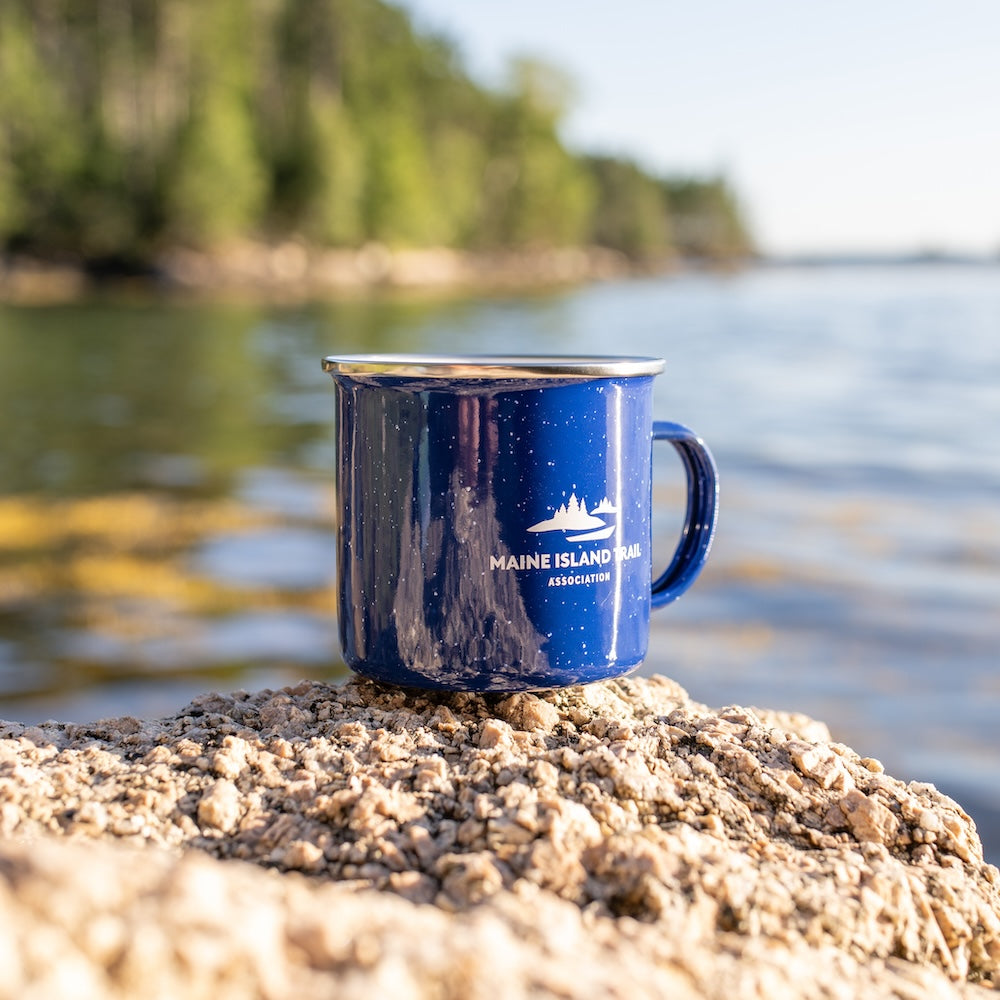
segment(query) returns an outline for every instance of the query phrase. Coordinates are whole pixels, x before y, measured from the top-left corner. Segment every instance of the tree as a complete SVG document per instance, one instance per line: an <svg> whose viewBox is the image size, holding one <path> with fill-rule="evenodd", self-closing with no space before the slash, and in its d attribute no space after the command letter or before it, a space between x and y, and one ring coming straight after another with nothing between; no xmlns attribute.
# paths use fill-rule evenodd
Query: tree
<svg viewBox="0 0 1000 1000"><path fill-rule="evenodd" d="M468 129L457 125L447 124L438 128L431 138L430 156L434 183L434 197L440 241L448 245L463 247L471 245L475 242L484 209L482 180L486 161L486 154L480 137Z"/></svg>
<svg viewBox="0 0 1000 1000"><path fill-rule="evenodd" d="M254 37L253 8L239 0L216 0L187 10L198 15L183 22L189 33L187 44L189 68L179 77L187 92L187 113L177 130L173 147L166 155L164 202L167 236L195 246L210 247L254 234L261 222L270 187L269 172L257 145L253 100L256 65L250 42ZM191 0L175 0L183 6Z"/></svg>
<svg viewBox="0 0 1000 1000"><path fill-rule="evenodd" d="M29 13L15 3L0 7L0 160L6 192L3 196L3 224L7 232L43 252L59 248L72 224L69 196L85 155L77 117L72 113L57 79L48 71L40 38Z"/></svg>
<svg viewBox="0 0 1000 1000"><path fill-rule="evenodd" d="M754 252L753 244L745 224L735 194L723 177L704 179L690 177L676 177L662 181L662 189L669 207L678 251L684 256L719 263L745 258Z"/></svg>
<svg viewBox="0 0 1000 1000"><path fill-rule="evenodd" d="M532 60L518 59L511 65L511 92L498 99L487 144L490 154L484 173L484 200L486 205L481 236L484 244L518 247L575 245L585 239L594 194L591 182L580 161L569 154L557 136L558 96L568 91L557 84L560 74Z"/></svg>
<svg viewBox="0 0 1000 1000"><path fill-rule="evenodd" d="M486 249L573 246L593 240L639 259L662 256L675 240L681 253L725 260L748 251L750 243L735 196L720 178L657 179L628 161L576 155L562 141L559 130L573 96L573 84L560 70L532 58L515 59L503 88L486 89L470 77L455 46L445 38L417 31L404 9L383 0L0 0L0 250L16 246L39 254L142 262L173 242L211 248L245 238L299 237L318 245L359 246L371 238L396 246L445 245Z"/></svg>
<svg viewBox="0 0 1000 1000"><path fill-rule="evenodd" d="M166 196L168 227L171 237L193 246L212 247L252 233L260 216L267 190L265 173L257 158L248 111L240 95L222 87L203 96L183 131L171 167Z"/></svg>
<svg viewBox="0 0 1000 1000"><path fill-rule="evenodd" d="M590 227L590 239L594 244L617 250L636 260L652 260L673 254L669 213L665 196L655 180L631 161L609 157L589 157L586 162L597 192Z"/></svg>
<svg viewBox="0 0 1000 1000"><path fill-rule="evenodd" d="M386 112L380 119L377 128L369 126L367 138L367 156L364 196L364 216L366 233L373 239L395 246L427 245L435 243L444 227L439 223L436 209L434 183L425 139L415 126L411 116L401 109Z"/></svg>
<svg viewBox="0 0 1000 1000"><path fill-rule="evenodd" d="M301 235L320 245L357 246L364 240L362 202L365 167L365 149L361 138L347 111L336 99L320 96L304 104L298 111L299 120L275 169L275 208L281 229Z"/></svg>
<svg viewBox="0 0 1000 1000"><path fill-rule="evenodd" d="M17 231L23 209L21 205L16 183L16 175L6 147L5 137L0 137L0 186L0 246L9 234Z"/></svg>

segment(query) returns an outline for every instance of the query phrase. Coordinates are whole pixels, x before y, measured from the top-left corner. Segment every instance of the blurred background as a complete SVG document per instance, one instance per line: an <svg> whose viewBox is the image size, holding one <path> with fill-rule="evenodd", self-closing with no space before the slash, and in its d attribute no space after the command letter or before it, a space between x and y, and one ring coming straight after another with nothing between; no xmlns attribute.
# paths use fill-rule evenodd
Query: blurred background
<svg viewBox="0 0 1000 1000"><path fill-rule="evenodd" d="M691 424L713 446L723 479L720 530L710 563L692 592L655 618L646 673L665 672L712 706L736 703L806 712L828 722L835 736L903 778L932 781L972 813L992 861L1000 860L1000 229L1000 138L989 117L1000 100L1000 9L989 3L845 3L825 10L778 0L761 10L720 0L686 6L623 0L613 7L521 0L160 0L6 0L0 8L0 717L22 721L169 714L197 693L344 677L333 615L332 386L318 365L323 354L353 351L633 353L668 359L657 386L657 415ZM656 455L654 545L665 562L681 519L682 473L670 454Z"/></svg>

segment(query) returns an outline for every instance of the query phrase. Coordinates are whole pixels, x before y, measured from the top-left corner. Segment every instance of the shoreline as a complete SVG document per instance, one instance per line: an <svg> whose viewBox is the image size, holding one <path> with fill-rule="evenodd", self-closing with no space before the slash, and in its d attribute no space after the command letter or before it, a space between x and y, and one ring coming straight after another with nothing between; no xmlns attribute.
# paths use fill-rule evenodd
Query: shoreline
<svg viewBox="0 0 1000 1000"><path fill-rule="evenodd" d="M622 279L702 273L725 275L760 267L782 272L789 270L955 267L1000 268L1000 257L930 253L755 255L727 260L712 260L674 255L638 262L617 251L597 246L479 252L440 247L393 249L375 242L356 249L323 249L292 240L276 243L243 240L215 253L177 247L144 264L119 260L68 262L0 252L0 305L70 304L107 293L196 300L236 298L242 300L282 303L342 300L376 295L528 292Z"/></svg>
<svg viewBox="0 0 1000 1000"><path fill-rule="evenodd" d="M643 275L673 273L684 266L674 258L640 264L617 252L598 247L486 252L459 251L447 248L393 249L374 242L358 249L322 249L291 241L274 244L246 241L216 253L177 248L165 252L147 266L136 266L119 262L63 263L16 255L0 256L0 303L23 305L71 303L105 291L133 291L195 299L214 295L285 302L346 298L391 292L448 293L467 291L493 292L550 288Z"/></svg>

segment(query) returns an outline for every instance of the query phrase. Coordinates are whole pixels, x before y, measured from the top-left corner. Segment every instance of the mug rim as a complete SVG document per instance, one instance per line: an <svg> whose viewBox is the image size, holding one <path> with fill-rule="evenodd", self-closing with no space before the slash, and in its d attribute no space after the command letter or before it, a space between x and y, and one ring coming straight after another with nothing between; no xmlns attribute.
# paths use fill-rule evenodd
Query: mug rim
<svg viewBox="0 0 1000 1000"><path fill-rule="evenodd" d="M550 378L555 377L585 379L649 376L661 373L665 367L664 359L644 356L583 355L454 355L385 353L370 354L331 355L322 359L323 370L332 376L409 377L453 379L516 378Z"/></svg>

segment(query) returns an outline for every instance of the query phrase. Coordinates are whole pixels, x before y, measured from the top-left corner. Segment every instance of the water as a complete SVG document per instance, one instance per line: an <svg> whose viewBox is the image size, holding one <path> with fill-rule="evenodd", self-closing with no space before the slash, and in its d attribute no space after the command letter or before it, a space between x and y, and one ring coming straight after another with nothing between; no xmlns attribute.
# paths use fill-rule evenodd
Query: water
<svg viewBox="0 0 1000 1000"><path fill-rule="evenodd" d="M959 800L976 819L993 862L1000 860L1000 433L1000 270L988 267L765 269L729 277L691 276L612 283L556 293L459 301L379 300L300 308L143 303L0 310L0 687L0 716L28 721L168 713L202 690L271 687L305 676L342 677L332 614L332 387L318 366L323 354L367 350L655 354L668 358L667 372L657 380L657 415L690 424L713 446L723 479L720 529L710 564L692 592L653 618L651 654L643 672L665 672L710 705L749 704L807 712L828 722L837 738L880 760L897 776L932 781ZM665 562L679 522L680 470L665 446L656 458L656 550Z"/></svg>

